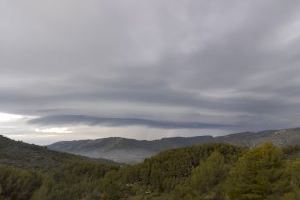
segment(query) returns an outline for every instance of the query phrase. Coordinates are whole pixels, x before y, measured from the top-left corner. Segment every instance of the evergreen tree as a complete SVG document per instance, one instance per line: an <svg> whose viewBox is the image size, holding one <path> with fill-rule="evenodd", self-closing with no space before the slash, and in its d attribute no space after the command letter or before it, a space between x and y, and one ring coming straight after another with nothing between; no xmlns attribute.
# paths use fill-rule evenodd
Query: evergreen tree
<svg viewBox="0 0 300 200"><path fill-rule="evenodd" d="M200 197L204 199L208 199L212 200L214 199L219 200L224 199L221 197L223 197L221 185L222 181L226 178L227 170L227 169L223 155L216 151L211 154L211 155L207 160L201 163L198 167L193 170L191 177L190 185L192 192L195 196Z"/></svg>
<svg viewBox="0 0 300 200"><path fill-rule="evenodd" d="M277 199L287 190L288 186L288 181L284 173L285 169L284 168L283 154L280 148L278 148L269 143L266 143L260 147L251 150L241 157L234 168L231 171L230 176L227 183L227 191L228 195L231 200L260 200Z"/></svg>

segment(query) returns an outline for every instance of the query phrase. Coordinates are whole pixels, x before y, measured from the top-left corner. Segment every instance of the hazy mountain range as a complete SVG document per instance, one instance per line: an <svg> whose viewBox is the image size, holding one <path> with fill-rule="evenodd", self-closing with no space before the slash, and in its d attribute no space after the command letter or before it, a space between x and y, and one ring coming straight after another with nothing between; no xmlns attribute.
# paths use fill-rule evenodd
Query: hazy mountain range
<svg viewBox="0 0 300 200"><path fill-rule="evenodd" d="M160 152L169 149L189 146L197 144L210 143L227 143L249 147L253 147L265 142L271 142L279 146L283 146L300 144L300 128L292 128L294 129L271 130L256 132L249 132L237 133L224 136L214 137L210 136L184 137L165 138L158 140L146 141L148 140L140 140L121 138L116 137L92 140L63 141L52 144L48 146L49 149L95 158L103 158L124 163L132 163L139 162Z"/></svg>

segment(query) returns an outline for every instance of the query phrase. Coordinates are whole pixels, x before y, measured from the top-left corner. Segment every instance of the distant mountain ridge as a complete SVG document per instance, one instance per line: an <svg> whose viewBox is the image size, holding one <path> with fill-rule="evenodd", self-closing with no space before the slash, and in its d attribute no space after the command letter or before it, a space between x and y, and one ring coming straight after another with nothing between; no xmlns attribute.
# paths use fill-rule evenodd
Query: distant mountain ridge
<svg viewBox="0 0 300 200"><path fill-rule="evenodd" d="M175 148L189 146L195 144L200 144L204 142L208 142L212 141L213 137L211 136L198 136L200 137L184 138L177 137L173 138L166 138L159 140L148 141L146 140L139 140L123 138L116 137L99 139L93 140L88 140L68 141L58 142L48 146L49 149L81 155L89 157L96 158L100 157L124 163L129 163L142 161L145 158L150 157L156 154L161 151Z"/></svg>
<svg viewBox="0 0 300 200"><path fill-rule="evenodd" d="M189 146L198 144L211 143L226 143L245 146L249 147L253 147L265 142L271 142L279 146L295 145L300 144L300 128L292 128L294 129L271 130L256 132L249 132L237 133L224 136L215 137L211 136L181 137L165 138L158 140L153 140L151 141L130 139L115 137L92 140L62 141L49 145L48 148L53 150L81 155L94 158L103 158L124 163L132 163L139 162L156 154L164 150Z"/></svg>

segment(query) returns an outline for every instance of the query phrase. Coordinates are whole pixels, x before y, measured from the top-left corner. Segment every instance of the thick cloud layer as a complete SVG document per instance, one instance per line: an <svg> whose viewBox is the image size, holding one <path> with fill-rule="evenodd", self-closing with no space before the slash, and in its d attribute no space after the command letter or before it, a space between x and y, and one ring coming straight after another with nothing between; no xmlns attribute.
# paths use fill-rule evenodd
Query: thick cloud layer
<svg viewBox="0 0 300 200"><path fill-rule="evenodd" d="M124 126L124 132L129 134L131 130L128 124L155 128L152 133L156 138L165 136L163 129L188 129L176 134L186 135L189 129L195 129L192 124L197 124L198 134L203 134L202 129L212 128L221 132L230 127L230 131L267 129L299 126L300 116L300 2L289 0L205 1L185 0L181 1L159 0L148 1L138 0L88 0L84 1L74 0L38 0L18 1L2 0L0 4L0 112L16 114L36 118L35 124L22 122L26 134L45 125L45 120L56 116L63 121L53 119L47 126L69 126L73 116L85 116L84 120L80 117L72 125L76 133L76 124L90 126L94 119L100 120L97 131L93 129L95 136L102 137L103 127L111 125ZM0 124L0 130L7 134L14 131L5 129L6 124ZM146 138L148 133L139 133ZM111 135L119 135L112 131ZM201 125L215 125L210 127Z"/></svg>
<svg viewBox="0 0 300 200"><path fill-rule="evenodd" d="M210 128L228 128L232 126L227 125L217 124L213 124L193 122L182 122L162 121L150 120L146 119L124 118L111 118L95 117L80 115L60 115L58 116L48 116L30 120L29 123L33 124L46 125L74 125L82 123L90 126L101 125L116 127L125 126L144 126L153 128L170 129L201 129Z"/></svg>

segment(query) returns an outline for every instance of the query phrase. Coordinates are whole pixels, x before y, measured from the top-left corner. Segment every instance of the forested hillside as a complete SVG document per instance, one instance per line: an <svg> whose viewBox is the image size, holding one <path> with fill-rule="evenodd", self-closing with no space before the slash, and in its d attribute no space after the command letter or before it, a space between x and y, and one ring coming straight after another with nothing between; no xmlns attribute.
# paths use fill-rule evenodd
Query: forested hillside
<svg viewBox="0 0 300 200"><path fill-rule="evenodd" d="M296 200L300 198L300 148L296 146L291 146L283 148L277 147L270 143L266 143L259 147L250 149L228 144L207 144L165 151L137 165L118 166L87 161L65 161L57 167L45 170L19 166L14 167L6 163L0 166L0 199L7 200L92 200L117 200L121 199L134 200L233 200Z"/></svg>
<svg viewBox="0 0 300 200"><path fill-rule="evenodd" d="M114 162L109 160L98 158L100 159L92 159L85 157L49 150L47 147L43 147L36 145L32 144L28 144L20 141L15 141L0 135L0 163L4 164L8 164L13 166L31 168L49 168L56 167L67 162L76 161L80 162L82 161L97 162L114 164Z"/></svg>
<svg viewBox="0 0 300 200"><path fill-rule="evenodd" d="M0 136L0 200L55 200L59 199L63 200L72 199L80 199L84 198L93 199L100 199L100 194L99 185L101 180L107 172L120 168L114 162L102 159L92 159L74 155L52 151L47 149L47 148L16 141Z"/></svg>

